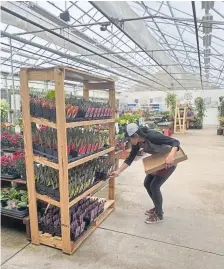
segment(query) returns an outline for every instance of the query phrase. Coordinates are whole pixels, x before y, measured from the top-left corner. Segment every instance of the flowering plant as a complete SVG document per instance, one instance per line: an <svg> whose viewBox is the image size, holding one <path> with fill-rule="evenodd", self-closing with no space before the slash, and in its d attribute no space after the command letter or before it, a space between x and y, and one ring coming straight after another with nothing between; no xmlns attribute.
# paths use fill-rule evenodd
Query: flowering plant
<svg viewBox="0 0 224 269"><path fill-rule="evenodd" d="M12 174L16 172L15 169L15 162L11 157L7 156L3 156L0 158L1 168L1 174Z"/></svg>
<svg viewBox="0 0 224 269"><path fill-rule="evenodd" d="M10 131L6 130L2 132L0 137L1 143L1 147L9 147L18 148L23 147L23 137L22 135L18 133L14 133Z"/></svg>
<svg viewBox="0 0 224 269"><path fill-rule="evenodd" d="M15 168L17 173L24 179L26 179L26 170L25 161L24 152L21 150L17 151L13 156L13 160L15 164Z"/></svg>

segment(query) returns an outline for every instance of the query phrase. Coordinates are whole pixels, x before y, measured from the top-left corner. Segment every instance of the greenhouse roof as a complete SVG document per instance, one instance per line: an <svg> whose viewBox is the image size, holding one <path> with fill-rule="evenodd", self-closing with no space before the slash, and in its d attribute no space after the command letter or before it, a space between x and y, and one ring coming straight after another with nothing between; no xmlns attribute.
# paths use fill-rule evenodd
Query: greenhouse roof
<svg viewBox="0 0 224 269"><path fill-rule="evenodd" d="M110 77L117 81L116 86L118 91L162 90L160 91L201 89L224 89L224 39L222 38L224 29L224 14L221 13L224 8L224 2L198 2L182 1L171 2L151 1L130 1L126 2L110 1L38 1L34 2L24 1L16 2L9 1L2 2L1 21L1 33L2 37L1 56L2 72L18 74L20 67L45 68L61 65L70 66L96 74ZM67 16L71 17L69 21L60 19Z"/></svg>

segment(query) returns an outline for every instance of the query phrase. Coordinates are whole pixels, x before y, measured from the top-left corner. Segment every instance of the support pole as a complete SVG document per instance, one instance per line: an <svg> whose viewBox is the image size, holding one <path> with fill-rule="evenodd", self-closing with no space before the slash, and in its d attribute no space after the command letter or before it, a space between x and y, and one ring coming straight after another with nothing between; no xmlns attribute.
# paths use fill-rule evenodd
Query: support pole
<svg viewBox="0 0 224 269"><path fill-rule="evenodd" d="M28 78L27 69L21 69L20 73L21 97L22 109L22 113L24 132L24 142L25 158L26 168L27 184L29 203L30 223L31 233L31 237L32 243L38 245L40 244L38 224L37 211L36 197L35 180L34 167L33 158L32 135L30 115L29 96Z"/></svg>
<svg viewBox="0 0 224 269"><path fill-rule="evenodd" d="M66 148L67 142L67 135L65 117L66 119L65 112L64 87L64 72L59 69L55 69L54 72L55 87L56 101L56 117L57 133L58 147L59 169L59 173L60 195L61 221L62 239L62 249L64 253L70 254L71 252L70 227L69 201L68 177L68 165L67 146Z"/></svg>

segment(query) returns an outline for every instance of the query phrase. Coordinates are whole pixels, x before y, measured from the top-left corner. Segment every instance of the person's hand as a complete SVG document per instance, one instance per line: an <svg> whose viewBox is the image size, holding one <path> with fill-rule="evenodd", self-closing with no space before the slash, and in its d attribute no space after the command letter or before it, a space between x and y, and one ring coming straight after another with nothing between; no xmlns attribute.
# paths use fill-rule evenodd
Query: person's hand
<svg viewBox="0 0 224 269"><path fill-rule="evenodd" d="M166 167L166 169L172 167L174 163L174 156L170 154L169 154L165 161Z"/></svg>
<svg viewBox="0 0 224 269"><path fill-rule="evenodd" d="M119 171L115 170L117 171L113 171L109 176L109 179L116 177L120 176L119 175Z"/></svg>

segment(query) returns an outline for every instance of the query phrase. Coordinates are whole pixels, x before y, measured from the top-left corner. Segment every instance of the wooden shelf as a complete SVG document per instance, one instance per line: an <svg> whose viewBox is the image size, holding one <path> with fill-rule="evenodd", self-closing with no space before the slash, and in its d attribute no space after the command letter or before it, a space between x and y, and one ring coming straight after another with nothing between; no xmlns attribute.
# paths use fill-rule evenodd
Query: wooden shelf
<svg viewBox="0 0 224 269"><path fill-rule="evenodd" d="M91 155L78 160L68 164L68 169L70 169L74 167L78 166L89 161L104 155L113 151L114 151L115 147L111 147L107 149L96 153Z"/></svg>
<svg viewBox="0 0 224 269"><path fill-rule="evenodd" d="M94 192L94 193L98 191L108 183L105 181L100 181L95 185L77 197L69 203L69 207L73 206L75 204L87 196ZM36 198L50 204L54 205L58 207L60 207L60 202L55 200L52 198L46 195L42 195L38 193L36 193Z"/></svg>
<svg viewBox="0 0 224 269"><path fill-rule="evenodd" d="M69 128L83 126L95 125L100 124L106 124L115 122L115 119L102 119L100 120L94 120L84 121L76 122L66 123L66 127Z"/></svg>
<svg viewBox="0 0 224 269"><path fill-rule="evenodd" d="M60 202L57 201L50 197L46 195L42 195L38 193L36 193L36 198L50 204L54 205L58 207L60 207Z"/></svg>
<svg viewBox="0 0 224 269"><path fill-rule="evenodd" d="M40 244L46 245L52 247L59 249L62 249L62 238L57 236L53 236L50 234L46 233L42 234L41 231L39 237Z"/></svg>
<svg viewBox="0 0 224 269"><path fill-rule="evenodd" d="M106 124L115 122L115 119L102 119L98 120L94 120L84 121L80 121L68 123L66 123L66 128L70 128L84 126L95 125L102 124ZM43 118L39 118L31 117L31 122L32 122L43 125L53 128L57 128L57 124L48 120Z"/></svg>
<svg viewBox="0 0 224 269"><path fill-rule="evenodd" d="M113 151L114 151L115 148L113 147L111 147L107 149L88 156L75 161L68 164L68 169L70 169L74 167L78 166L96 158L97 158ZM59 167L58 163L54 163L48 160L47 158L35 155L34 154L33 159L34 161L39 163L42 164L46 165L55 169L59 169Z"/></svg>
<svg viewBox="0 0 224 269"><path fill-rule="evenodd" d="M31 122L37 123L38 124L47 126L53 128L57 128L57 127L56 123L55 123L43 118L39 118L31 117Z"/></svg>
<svg viewBox="0 0 224 269"><path fill-rule="evenodd" d="M47 158L35 155L33 155L33 161L37 162L41 164L43 164L55 169L59 169L59 167L58 163L55 163L48 160Z"/></svg>
<svg viewBox="0 0 224 269"><path fill-rule="evenodd" d="M83 193L77 197L69 203L69 207L73 206L75 204L79 201L92 193L97 191L101 189L106 183L106 181L101 181L89 189L87 190Z"/></svg>
<svg viewBox="0 0 224 269"><path fill-rule="evenodd" d="M115 209L111 207L114 203L114 200L109 200L105 203L104 208L104 210L94 221L83 235L78 239L75 242L71 242L71 254L83 243L85 239L87 239L92 232L103 222L103 220ZM42 235L41 231L39 235L40 240L40 244L41 244L53 247L58 249L62 249L62 238L57 236L51 236L53 235L47 233L43 233Z"/></svg>
<svg viewBox="0 0 224 269"><path fill-rule="evenodd" d="M50 68L38 69L30 68L32 69L20 68L20 78L21 100L23 115L24 138L27 173L27 181L29 200L30 223L31 233L31 242L36 245L42 244L61 249L64 253L71 254L107 216L111 213L114 208L115 192L115 178L108 179L108 197L109 201L106 202L104 211L94 222L90 227L87 232L82 235L76 242L71 242L70 232L70 206L74 204L78 201L101 188L107 182L100 182L69 203L69 178L68 173L70 169L111 152L109 157L112 161L115 157L115 108L116 104L115 93L115 82L109 78L104 78L95 76L89 73L67 67L54 67ZM77 81L83 83L83 97L87 102L89 99L89 90L107 90L109 96L108 100L112 110L112 119L105 119L66 123L65 96L64 86L65 80ZM83 126L96 125L98 124L109 124L109 143L111 147L91 155L75 161L68 164L67 147L67 128ZM41 118L30 117L30 104L29 99L30 95L29 84L32 80L36 81L53 80L55 85L55 97L56 113L57 123ZM31 122L51 127L57 129L58 164L45 158L40 156L33 155L32 135ZM60 202L54 200L46 195L41 195L36 193L35 182L35 172L34 161L59 170ZM36 199L39 199L55 206L60 207L61 213L61 237L54 237L49 234L39 234Z"/></svg>
<svg viewBox="0 0 224 269"><path fill-rule="evenodd" d="M27 184L26 180L20 179L9 179L1 178L1 181L12 182L20 184Z"/></svg>
<svg viewBox="0 0 224 269"><path fill-rule="evenodd" d="M104 220L114 209L114 207L112 207L115 201L113 200L109 200L105 203L104 207L104 211L99 215L88 229L79 239L74 242L71 243L72 254L89 236Z"/></svg>

